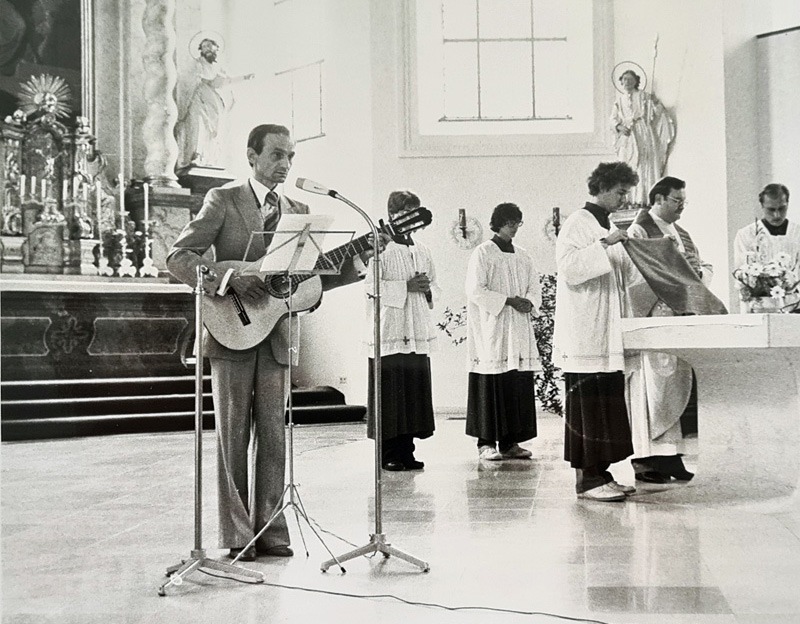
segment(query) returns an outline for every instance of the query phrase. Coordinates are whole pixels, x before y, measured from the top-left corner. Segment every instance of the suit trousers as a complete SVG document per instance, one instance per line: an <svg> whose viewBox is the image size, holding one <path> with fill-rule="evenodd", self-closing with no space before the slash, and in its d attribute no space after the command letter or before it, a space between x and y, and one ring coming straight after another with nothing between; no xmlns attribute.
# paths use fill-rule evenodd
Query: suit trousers
<svg viewBox="0 0 800 624"><path fill-rule="evenodd" d="M238 359L210 358L218 445L217 452L219 537L219 548L243 548L267 522L274 511L281 507L283 500L286 457L285 436L285 410L288 367L275 361L269 339L265 340L243 358L241 353L235 353ZM259 550L290 543L285 517L282 512L272 523L255 545Z"/></svg>

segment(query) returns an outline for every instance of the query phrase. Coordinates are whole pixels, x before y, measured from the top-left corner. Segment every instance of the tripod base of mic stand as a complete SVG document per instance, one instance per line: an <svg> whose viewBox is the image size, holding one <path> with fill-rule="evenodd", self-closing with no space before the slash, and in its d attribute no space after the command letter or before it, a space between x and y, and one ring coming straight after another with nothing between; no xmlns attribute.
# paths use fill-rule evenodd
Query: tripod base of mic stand
<svg viewBox="0 0 800 624"><path fill-rule="evenodd" d="M355 558L366 555L373 554L382 553L386 559L391 556L399 558L421 568L422 572L427 572L431 569L428 563L416 558L393 547L387 543L384 534L370 534L370 543L333 559L326 561L321 564L321 571L325 573L330 566Z"/></svg>
<svg viewBox="0 0 800 624"><path fill-rule="evenodd" d="M331 564L336 563L344 574L346 572L339 560L333 553L317 530L313 525L304 507L297 488L292 482L285 487L281 500L285 499L287 492L289 495L289 500L282 504L280 508L275 510L267 522L245 547L241 550L243 552L254 546L255 542L284 511L290 508L294 510L296 521L297 519L298 529L307 558L309 554L307 545L300 521L301 517L317 538L331 557ZM238 561L238 557L232 562L235 563Z"/></svg>
<svg viewBox="0 0 800 624"><path fill-rule="evenodd" d="M205 550L192 550L190 558L177 565L168 568L165 575L170 578L158 590L158 596L165 596L167 587L171 585L178 586L182 584L184 579L196 571L209 571L213 575L251 583L263 583L265 579L263 573L205 557Z"/></svg>

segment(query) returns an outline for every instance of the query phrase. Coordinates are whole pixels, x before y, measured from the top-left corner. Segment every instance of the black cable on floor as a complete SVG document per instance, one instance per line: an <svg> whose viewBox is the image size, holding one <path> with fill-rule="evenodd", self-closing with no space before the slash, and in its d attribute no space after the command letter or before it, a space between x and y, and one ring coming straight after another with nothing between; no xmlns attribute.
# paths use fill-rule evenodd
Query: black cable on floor
<svg viewBox="0 0 800 624"><path fill-rule="evenodd" d="M590 624L610 624L610 623L598 620L579 618L546 612L517 610L501 608L480 606L448 606L443 604L411 601L391 594L355 594L274 583L266 582L258 583L272 587L284 589L289 589L340 597L366 599L391 599L412 606L418 606L442 609L448 611L484 611L529 616L541 616L554 618L566 621ZM199 568L200 571L209 576L231 580L246 584L257 584L250 581L246 581L212 573Z"/></svg>

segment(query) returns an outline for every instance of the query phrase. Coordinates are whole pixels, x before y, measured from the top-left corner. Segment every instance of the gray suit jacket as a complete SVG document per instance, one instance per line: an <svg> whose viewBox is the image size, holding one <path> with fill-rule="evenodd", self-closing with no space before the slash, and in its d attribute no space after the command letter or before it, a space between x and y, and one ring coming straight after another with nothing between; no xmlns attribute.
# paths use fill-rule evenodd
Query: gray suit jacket
<svg viewBox="0 0 800 624"><path fill-rule="evenodd" d="M216 268L216 262L235 260L255 261L267 252L261 236L254 236L247 258L243 257L252 233L263 229L262 217L254 194L248 182L237 181L209 191L197 216L186 226L173 245L167 257L167 268L177 279L191 286L195 285L197 265L202 263L215 272L216 278L207 282L207 289L214 290L224 275L224 271ZM287 319L282 319L268 337L276 361L288 365L289 328ZM204 356L228 359L245 359L250 350L236 351L224 347L206 331L203 338ZM350 258L344 265L339 276L321 276L324 290L359 280ZM284 196L281 200L281 213L309 213L308 206ZM206 253L213 248L213 259Z"/></svg>

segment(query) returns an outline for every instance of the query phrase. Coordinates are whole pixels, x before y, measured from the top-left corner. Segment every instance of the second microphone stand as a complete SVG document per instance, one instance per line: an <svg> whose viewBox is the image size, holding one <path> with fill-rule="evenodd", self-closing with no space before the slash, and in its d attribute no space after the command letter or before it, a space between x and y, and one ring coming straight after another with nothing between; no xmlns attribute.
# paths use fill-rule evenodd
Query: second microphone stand
<svg viewBox="0 0 800 624"><path fill-rule="evenodd" d="M374 350L373 355L374 393L375 471L375 528L367 544L344 554L321 563L321 568L323 572L336 563L341 567L342 562L361 556L380 553L386 558L395 556L421 568L423 572L428 572L430 568L428 563L399 550L388 543L382 529L382 424L381 391L381 342L380 319L380 250L378 229L372 220L360 207L331 189L327 194L345 203L358 212L367 222L372 231L374 255L372 259L374 268L373 275L374 280L373 311Z"/></svg>

